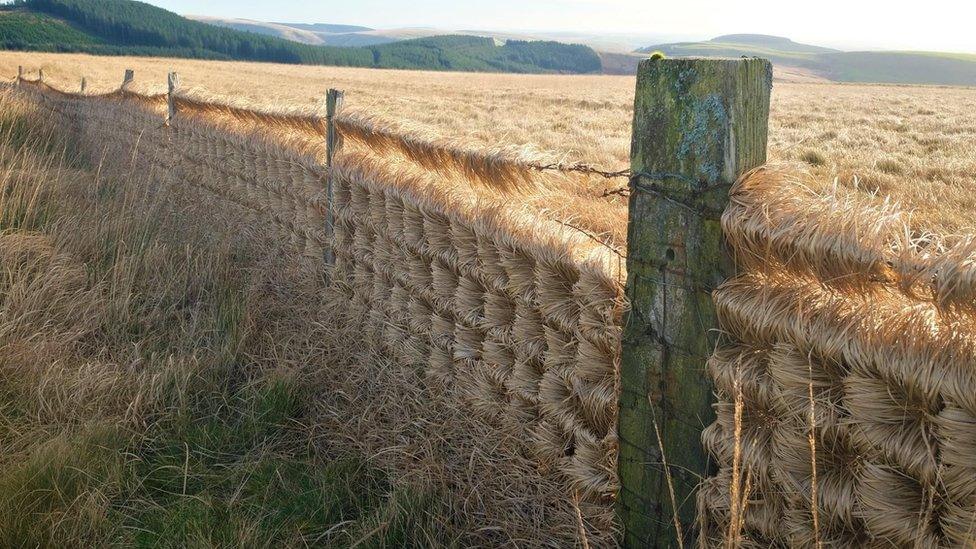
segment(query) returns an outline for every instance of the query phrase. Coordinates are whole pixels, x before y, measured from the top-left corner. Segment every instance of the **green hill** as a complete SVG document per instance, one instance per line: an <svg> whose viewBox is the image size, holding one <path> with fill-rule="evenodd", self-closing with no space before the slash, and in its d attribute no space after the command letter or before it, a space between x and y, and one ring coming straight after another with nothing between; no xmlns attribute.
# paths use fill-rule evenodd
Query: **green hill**
<svg viewBox="0 0 976 549"><path fill-rule="evenodd" d="M721 36L708 41L698 42L685 42L650 46L636 51L640 53L649 53L659 51L669 57L762 57L768 59L775 64L808 68L815 68L818 64L817 57L822 54L836 52L837 50L797 43L786 38L762 35L739 34Z"/></svg>
<svg viewBox="0 0 976 549"><path fill-rule="evenodd" d="M928 84L976 86L976 55L929 52L910 52L900 51L884 52L875 51L871 52L845 52L821 56L824 66L823 72L830 79L847 82L889 82L907 84Z"/></svg>
<svg viewBox="0 0 976 549"><path fill-rule="evenodd" d="M786 68L792 67L805 69L817 75L839 82L956 85L976 86L976 55L924 52L879 51L865 52L847 52L797 43L786 38L762 35L726 35L707 41L664 44L642 48L636 51L645 54L657 51L673 57L699 56L704 57L726 57L755 56L767 58L776 65Z"/></svg>
<svg viewBox="0 0 976 549"><path fill-rule="evenodd" d="M499 46L492 39L469 36L442 36L363 47L345 48L302 44L275 37L216 26L190 20L160 8L132 0L19 0L0 10L0 47L7 49L70 52L117 55L144 55L384 68L534 73L553 72L578 73L598 72L601 66L599 56L590 47L538 41L511 41Z"/></svg>
<svg viewBox="0 0 976 549"><path fill-rule="evenodd" d="M46 47L55 48L60 44L69 44L92 45L102 44L101 40L78 30L62 21L25 11L0 12L0 47L7 49L20 49L32 44Z"/></svg>

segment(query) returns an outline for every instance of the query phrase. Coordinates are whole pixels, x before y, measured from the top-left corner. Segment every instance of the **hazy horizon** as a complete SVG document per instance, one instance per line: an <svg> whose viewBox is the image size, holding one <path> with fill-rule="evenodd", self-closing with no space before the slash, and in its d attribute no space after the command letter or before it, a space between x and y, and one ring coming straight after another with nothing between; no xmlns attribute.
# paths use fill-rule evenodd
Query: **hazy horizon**
<svg viewBox="0 0 976 549"><path fill-rule="evenodd" d="M325 6L290 0L276 2L215 0L204 3L193 0L147 0L152 4L185 15L248 19L273 22L348 24L384 29L412 27L523 33L560 32L599 35L631 35L699 40L725 34L765 34L789 37L795 41L846 49L922 50L976 53L976 35L971 33L970 22L976 18L976 7L953 0L931 0L923 11L845 0L823 0L815 6L789 7L786 3L769 0L751 0L735 3L694 0L656 5L638 0L496 0L489 9L449 0L364 0Z"/></svg>

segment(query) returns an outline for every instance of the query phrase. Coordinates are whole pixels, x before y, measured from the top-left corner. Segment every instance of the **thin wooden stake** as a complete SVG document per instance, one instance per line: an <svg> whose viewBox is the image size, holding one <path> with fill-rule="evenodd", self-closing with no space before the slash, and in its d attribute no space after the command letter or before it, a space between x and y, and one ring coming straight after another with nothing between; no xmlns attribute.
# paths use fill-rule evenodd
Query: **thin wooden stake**
<svg viewBox="0 0 976 549"><path fill-rule="evenodd" d="M324 253L326 266L331 268L335 265L334 238L334 180L332 171L334 156L341 146L341 137L335 129L335 117L342 104L343 94L342 90L328 89L327 94L326 134L327 146L326 166L327 170L327 188L326 237L329 243L326 247Z"/></svg>
<svg viewBox="0 0 976 549"><path fill-rule="evenodd" d="M23 66L18 66L17 84L19 85L21 81L22 79L23 81L23 75L24 71Z"/></svg>
<svg viewBox="0 0 976 549"><path fill-rule="evenodd" d="M627 294L632 306L625 320L622 354L618 425L619 449L618 470L620 486L616 507L624 532L624 547L694 547L697 489L702 480L716 471L701 443L702 430L713 421L713 391L705 366L718 338L716 313L710 292L734 273L724 242L719 217L729 201L729 187L744 173L765 163L772 68L768 61L760 59L650 59L640 62L637 75L631 158L632 177L628 227Z"/></svg>
<svg viewBox="0 0 976 549"><path fill-rule="evenodd" d="M43 82L44 80L44 73L43 69L39 69L38 71L39 75L38 80L39 78L39 82Z"/></svg>
<svg viewBox="0 0 976 549"><path fill-rule="evenodd" d="M82 77L80 87L80 91L83 95L86 91L87 89L87 81L85 77Z"/></svg>
<svg viewBox="0 0 976 549"><path fill-rule="evenodd" d="M124 78L121 87L121 91L126 92L129 85L133 82L134 78L134 71L131 69L126 69L124 74Z"/></svg>
<svg viewBox="0 0 976 549"><path fill-rule="evenodd" d="M176 114L176 107L175 98L176 92L179 87L180 83L178 74L175 72L170 72L168 75L168 91L167 95L168 107L167 126L173 120Z"/></svg>

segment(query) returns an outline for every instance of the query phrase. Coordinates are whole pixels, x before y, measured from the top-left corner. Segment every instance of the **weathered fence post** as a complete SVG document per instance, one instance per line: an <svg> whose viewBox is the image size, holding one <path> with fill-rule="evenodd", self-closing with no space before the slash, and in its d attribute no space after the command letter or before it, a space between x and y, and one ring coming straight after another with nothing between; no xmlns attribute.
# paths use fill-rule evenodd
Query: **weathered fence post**
<svg viewBox="0 0 976 549"><path fill-rule="evenodd" d="M38 80L39 82L43 82L44 80L44 73L43 69L39 69L38 72Z"/></svg>
<svg viewBox="0 0 976 549"><path fill-rule="evenodd" d="M168 89L167 97L168 109L166 124L169 125L176 115L176 110L175 95L180 83L178 74L175 72L170 72L167 77Z"/></svg>
<svg viewBox="0 0 976 549"><path fill-rule="evenodd" d="M637 76L631 159L632 178L628 229L627 294L632 305L624 327L618 424L620 493L616 504L626 547L689 547L696 536L696 490L701 478L714 472L701 443L701 432L713 419L713 391L704 366L719 336L711 291L733 273L719 223L732 184L744 173L765 163L771 75L771 63L761 59L647 59L640 63Z"/></svg>
<svg viewBox="0 0 976 549"><path fill-rule="evenodd" d="M80 89L80 91L83 95L86 91L87 87L87 81L85 77L81 77Z"/></svg>
<svg viewBox="0 0 976 549"><path fill-rule="evenodd" d="M124 74L124 78L122 84L120 88L122 92L128 91L128 86L133 82L134 78L134 70L130 69L126 69Z"/></svg>
<svg viewBox="0 0 976 549"><path fill-rule="evenodd" d="M18 66L17 85L20 85L21 81L22 79L23 81L23 75L24 69L23 71L23 66Z"/></svg>
<svg viewBox="0 0 976 549"><path fill-rule="evenodd" d="M324 259L327 267L332 267L335 263L334 245L333 241L334 229L334 205L333 190L334 186L332 170L334 155L341 144L340 137L335 127L335 116L342 104L343 94L342 90L330 89L327 92L326 134L327 146L326 164L327 168L327 181L326 196L327 202L326 221L326 237L329 242L324 251Z"/></svg>

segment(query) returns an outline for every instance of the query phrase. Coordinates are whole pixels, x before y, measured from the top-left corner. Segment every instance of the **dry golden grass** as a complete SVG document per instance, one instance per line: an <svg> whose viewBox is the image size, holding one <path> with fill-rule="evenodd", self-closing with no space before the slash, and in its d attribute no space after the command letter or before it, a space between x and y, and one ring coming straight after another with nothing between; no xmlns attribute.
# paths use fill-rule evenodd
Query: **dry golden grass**
<svg viewBox="0 0 976 549"><path fill-rule="evenodd" d="M185 60L7 52L0 55L0 74L14 76L19 64L32 71L44 67L48 81L63 89L75 88L85 75L92 91L109 91L118 87L124 68L136 69L135 91L163 92L168 70L180 71L183 84L237 101L272 108L322 106L327 87L344 89L348 106L449 138L460 139L476 146L528 145L615 170L628 166L634 78L622 76L540 76L399 71ZM889 195L917 214L923 225L939 231L964 232L973 227L970 213L976 205L976 153L971 145L976 137L976 89L957 88L778 83L774 86L770 134L770 159L806 163L819 183L830 184L837 177L842 185L853 185L856 177L862 189Z"/></svg>
<svg viewBox="0 0 976 549"><path fill-rule="evenodd" d="M57 443L66 424L91 418L120 428L155 456L157 439L166 443L164 466L137 453L133 459L171 474L165 500L140 494L142 473L125 462L129 439L104 451L124 472L103 482L100 476L76 489L86 498L66 521L51 525L64 510L60 500L37 502L30 469L0 476L0 527L0 545L38 545L34 539L106 545L134 530L198 546L328 545L407 546L475 546L610 545L615 531L607 504L565 494L558 470L540 468L520 437L470 413L453 392L432 389L423 369L391 359L364 341L364 320L345 298L323 287L321 254L302 258L282 235L291 230L268 211L256 212L212 176L199 178L186 157L179 168L159 157L166 149L156 138L188 121L163 129L159 118L141 119L138 104L104 100L89 114L96 123L76 125L37 104L17 118L19 131L30 133L32 125L64 124L63 140L82 151L86 169L61 176L33 168L41 183L16 186L18 202L0 202L0 212L24 210L20 203L38 203L53 210L44 214L55 227L40 225L31 232L55 232L53 249L109 267L110 308L85 301L89 294L54 300L43 284L10 294L27 298L8 301L0 276L0 303L10 314L0 316L0 462L50 462L36 442L44 428L58 433ZM380 485L377 515L322 527L297 513L265 530L263 521L300 498L301 511L315 509L322 492L291 484L305 480L306 469L330 471L333 464L319 461L334 456L360 456L393 485ZM231 387L258 388L284 381L290 396L278 400L290 410L253 436L236 425L249 420L250 393L243 395L243 417L238 419L234 394L215 394L198 378L212 374ZM254 486L247 480L218 475L210 466L219 461L249 479L255 466L270 467L270 481L284 473L284 481L255 490L287 501L242 502L228 483ZM24 222L0 219L0 264L17 261L24 243L40 248L47 237L20 239ZM159 423L188 412L174 406L157 411L152 390L192 406L191 432L160 430ZM124 356L108 364L61 359L61 342L72 339L86 338L86 349L96 357ZM277 439L266 434L280 433L310 451L295 462L279 460ZM7 421L6 406L20 402L54 417L42 424L32 416ZM157 381L185 360L195 369L171 392ZM74 283L58 254L45 282ZM140 511L150 506L164 509L150 524ZM58 399L33 397L35 385L55 392ZM273 211L294 206L272 192ZM231 522L208 512L230 505ZM221 438L226 424L246 440ZM350 486L343 493L371 496L366 487ZM110 515L95 523L85 515L103 509ZM221 135L210 132L199 141L212 146ZM12 108L0 93L0 118ZM185 395L200 389L205 407ZM21 147L29 152L45 149L44 141ZM52 472L71 467L87 475L85 464L69 464ZM183 141L180 154L200 153ZM268 463L264 441L275 442ZM214 153L232 166L232 153ZM0 183L5 173L0 138ZM293 465L301 469L297 479L287 475ZM294 166L295 154L277 159ZM193 439L202 421L202 444ZM295 175L269 169L284 180ZM105 342L104 331L120 338Z"/></svg>
<svg viewBox="0 0 976 549"><path fill-rule="evenodd" d="M270 107L315 106L317 94L302 98L272 95L272 90L297 94L299 89L282 84L299 71L322 73L321 80L302 79L301 89L312 86L345 88L351 97L364 98L357 106L394 120L404 120L432 134L489 148L507 143L532 144L546 149L567 151L572 157L615 169L626 164L626 146L604 136L627 136L632 79L595 77L520 77L497 75L425 74L237 64L232 66L186 61L105 59L59 56L53 62L76 58L77 70L100 75L112 60L120 73L124 65L161 76L175 62L187 81L204 80L207 68L231 68L214 72L225 75L202 87L232 99ZM976 92L960 89L803 85L779 85L774 93L771 157L808 163L818 185L828 185L835 177L847 185L858 179L861 190L892 196L918 212L917 224L945 231L964 231L970 226L968 197L973 181L973 156L967 146L973 136L975 116L970 111ZM434 482L439 479L455 488L457 471L439 470L445 458L429 441L429 428L399 433L395 426L423 416L425 424L443 425L447 416L456 421L457 408L426 410L422 384L411 379L409 395L417 400L405 403L400 386L392 396L389 391L410 374L401 371L384 383L376 383L372 371L349 377L365 359L362 355L343 358L342 353L354 347L359 335L316 334L317 305L306 311L283 299L277 319L272 306L265 309L271 353L262 358L272 363L287 357L297 363L328 356L349 361L349 368L336 372L338 377L322 377L312 386L328 388L320 398L325 402L319 424L329 431L326 437L340 433L366 451L387 452L391 433L409 438L411 450L392 459L395 468ZM726 510L724 499L715 510L733 517L729 538L735 546L740 529L780 534L782 515L774 504L756 506L754 494L770 493L764 478L749 476L761 456L753 451L762 440L766 422L748 423L754 403L726 395L726 403L734 401L740 411L724 415L727 424L719 427L745 436L736 436L728 490L716 483L721 498L732 495L730 508ZM867 319L883 318L878 333L885 338L880 344L868 339L864 349L901 348L889 342L911 332L909 324L897 323L907 309L901 296L886 301L872 296L872 302L858 301ZM870 511L865 519L873 532L901 534L911 517L887 517L884 511L893 499L879 489L888 479L872 469L868 491L861 495ZM489 482L519 493L548 484L517 460L508 466L514 474L503 479L492 475L475 479L475 471L468 470L466 480L486 488ZM518 524L518 531L531 531L540 504L554 496L538 494L526 505L531 512L502 518L507 525ZM774 279L745 278L740 282L742 303L777 288ZM802 476L809 465L816 472L822 452L806 456L805 442L814 450L818 444L811 434L798 445L789 440L788 448L801 448L805 455L796 468ZM842 331L829 341L845 340L855 334L876 335L863 326L848 325L827 316L827 325ZM823 283L793 288L784 287L783 296L816 296L833 290ZM572 532L559 531L561 537L578 540L576 518L586 515L563 508L558 511ZM242 91L241 80L253 74L257 82L262 71L280 76L272 83ZM748 331L756 319L765 319L767 303L743 314L740 331ZM72 69L53 65L46 67L52 83L65 90L69 84L62 76ZM110 91L119 78L88 76L96 91ZM947 389L958 402L970 402L969 384L959 383ZM460 439L446 440L452 448L475 444L467 436L478 432L477 424L465 425L470 431ZM812 379L801 395L810 400L797 410L814 412ZM846 210L855 234L865 222L852 206ZM817 488L808 500L815 503L820 496L841 499L841 494ZM875 257L851 257L856 265L880 266ZM926 349L951 349L950 343L933 340L921 345ZM606 102L572 99L585 91L606 98ZM790 254L791 267L807 269L803 255ZM800 373L812 377L813 363L795 361ZM483 503L460 514L476 517L491 505ZM780 214L793 219L788 197L782 197ZM936 286L934 296L944 289L951 299L960 285ZM802 328L796 348L806 349L806 334L818 330ZM288 334L289 345L275 349L275 336ZM857 372L853 382L878 376L872 372ZM138 91L159 92L160 86L135 86ZM813 539L820 540L818 521L813 517ZM487 459L492 453L477 449L470 455ZM334 347L329 354L315 342L327 341ZM845 311L849 303L838 297L836 310ZM619 224L619 207L609 212ZM486 465L475 469L483 475L492 469ZM503 103L509 108L492 110L490 105ZM913 456L925 453L905 451L897 455ZM595 528L593 533L607 535L608 529ZM910 373L919 362L906 361ZM779 309L792 313L796 307L785 305ZM849 408L870 400L854 399ZM383 77L398 77L397 83L383 81ZM844 357L837 362L864 363ZM576 125L566 130L565 121L575 121ZM578 529L585 533L593 525L585 524ZM740 492L742 468L747 472ZM866 273L873 283L878 282L872 272ZM480 497L486 492L475 491L469 496ZM793 431L806 433L806 425ZM872 397L881 395L870 386ZM955 337L950 328L942 333ZM496 113L497 121L484 113ZM871 409L861 415L871 418ZM387 424L377 433L377 424ZM789 327L794 317L787 314ZM816 234L829 232L826 226Z"/></svg>

